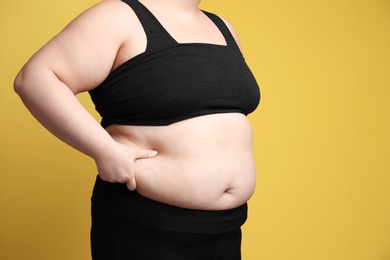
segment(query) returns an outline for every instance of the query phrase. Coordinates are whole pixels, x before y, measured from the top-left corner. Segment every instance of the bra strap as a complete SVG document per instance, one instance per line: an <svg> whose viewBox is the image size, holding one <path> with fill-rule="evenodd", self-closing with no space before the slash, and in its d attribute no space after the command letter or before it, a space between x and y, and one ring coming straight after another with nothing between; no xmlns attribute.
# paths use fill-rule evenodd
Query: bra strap
<svg viewBox="0 0 390 260"><path fill-rule="evenodd" d="M161 27L159 23L156 19L144 5L137 0L121 0L130 6L137 16L144 29L147 39L147 51L152 51L152 52L160 50L165 48L170 47L176 44L165 32Z"/></svg>
<svg viewBox="0 0 390 260"><path fill-rule="evenodd" d="M218 16L212 13L202 10L202 12L206 14L214 23L222 33L224 36L227 43L227 46L236 48L239 50L237 43L229 29L223 20Z"/></svg>

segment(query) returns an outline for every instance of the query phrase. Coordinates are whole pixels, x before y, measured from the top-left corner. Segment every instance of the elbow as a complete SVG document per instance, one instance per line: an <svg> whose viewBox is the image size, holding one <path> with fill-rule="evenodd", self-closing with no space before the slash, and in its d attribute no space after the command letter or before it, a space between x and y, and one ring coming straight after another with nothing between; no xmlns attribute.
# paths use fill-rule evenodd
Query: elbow
<svg viewBox="0 0 390 260"><path fill-rule="evenodd" d="M23 84L22 83L22 76L20 75L21 73L20 71L19 73L16 77L13 84L14 91L19 95L20 92Z"/></svg>
<svg viewBox="0 0 390 260"><path fill-rule="evenodd" d="M15 92L19 95L21 95L23 91L24 88L25 90L25 85L24 74L24 70L22 69L17 75L14 81L13 86Z"/></svg>
<svg viewBox="0 0 390 260"><path fill-rule="evenodd" d="M29 64L26 64L19 72L15 78L13 84L14 91L22 98L26 97L34 93L33 89L37 90L36 89L36 86L39 81L41 77L39 77L36 75L42 72L38 70L33 67Z"/></svg>

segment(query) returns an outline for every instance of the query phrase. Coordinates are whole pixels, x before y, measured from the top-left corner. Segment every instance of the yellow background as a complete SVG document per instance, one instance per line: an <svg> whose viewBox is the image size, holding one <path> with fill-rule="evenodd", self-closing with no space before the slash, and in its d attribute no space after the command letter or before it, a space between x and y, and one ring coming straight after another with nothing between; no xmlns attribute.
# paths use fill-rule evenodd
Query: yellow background
<svg viewBox="0 0 390 260"><path fill-rule="evenodd" d="M268 0L233 1L204 0L202 8L218 13L228 19L235 27L240 37L246 58L261 86L262 100L259 109L250 116L255 132L254 146L258 173L256 193L250 201L249 221L244 225L243 260L390 260L390 101L390 0L296 0L292 1ZM9 260L68 260L89 259L90 195L96 172L93 161L55 139L32 118L12 89L12 81L17 72L30 56L81 11L94 4L96 0L40 1L0 0L0 212L0 259ZM87 94L79 97L89 110L94 111Z"/></svg>

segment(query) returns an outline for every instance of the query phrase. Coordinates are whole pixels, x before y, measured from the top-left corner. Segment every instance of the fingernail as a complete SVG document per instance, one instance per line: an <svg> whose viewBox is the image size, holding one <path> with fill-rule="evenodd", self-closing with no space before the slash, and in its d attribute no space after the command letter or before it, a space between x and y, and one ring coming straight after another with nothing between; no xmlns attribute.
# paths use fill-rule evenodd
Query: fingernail
<svg viewBox="0 0 390 260"><path fill-rule="evenodd" d="M156 150L152 150L152 154L155 155L159 154L158 153L158 151Z"/></svg>

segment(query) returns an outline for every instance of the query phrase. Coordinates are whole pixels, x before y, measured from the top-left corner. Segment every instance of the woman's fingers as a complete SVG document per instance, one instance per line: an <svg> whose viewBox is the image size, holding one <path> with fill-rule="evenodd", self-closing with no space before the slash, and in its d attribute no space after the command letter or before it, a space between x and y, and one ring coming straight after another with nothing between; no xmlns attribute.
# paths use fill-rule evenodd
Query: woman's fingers
<svg viewBox="0 0 390 260"><path fill-rule="evenodd" d="M135 190L136 188L136 182L134 178L130 179L126 184L127 188L131 191Z"/></svg>
<svg viewBox="0 0 390 260"><path fill-rule="evenodd" d="M112 150L108 151L107 152L104 157L100 157L100 160L96 162L98 167L99 174L102 179L109 182L126 184L127 188L132 191L136 189L137 186L135 177L134 170L135 161L139 159L146 159L155 157L159 153L155 150L139 149L135 147L130 147L123 144L117 143Z"/></svg>

